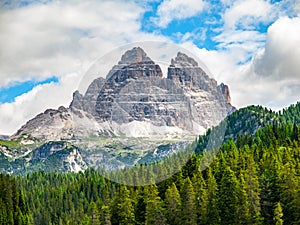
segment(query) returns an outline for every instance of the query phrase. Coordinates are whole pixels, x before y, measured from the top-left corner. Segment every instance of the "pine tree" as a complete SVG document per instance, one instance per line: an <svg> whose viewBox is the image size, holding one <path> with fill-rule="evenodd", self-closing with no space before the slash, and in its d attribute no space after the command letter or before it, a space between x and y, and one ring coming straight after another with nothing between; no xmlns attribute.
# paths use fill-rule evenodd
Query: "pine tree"
<svg viewBox="0 0 300 225"><path fill-rule="evenodd" d="M135 223L135 219L133 203L131 198L130 197L130 191L125 187L127 186L121 186L120 191L120 193L118 201L118 206L117 204L118 210L118 215L119 221L118 221L120 225L134 225Z"/></svg>
<svg viewBox="0 0 300 225"><path fill-rule="evenodd" d="M250 215L249 214L249 209L250 205L249 204L247 192L247 187L244 178L243 171L241 171L239 175L239 179L238 194L238 201L237 212L238 220L240 224L249 224Z"/></svg>
<svg viewBox="0 0 300 225"><path fill-rule="evenodd" d="M282 219L283 215L282 208L280 202L278 202L275 207L274 212L274 217L273 219L275 223L275 225L283 225L283 221Z"/></svg>
<svg viewBox="0 0 300 225"><path fill-rule="evenodd" d="M145 193L146 191L141 188L143 187L138 187L140 188L136 191L137 201L135 205L135 216L136 224L140 225L145 224L146 212L146 199L147 193Z"/></svg>
<svg viewBox="0 0 300 225"><path fill-rule="evenodd" d="M203 179L202 172L197 172L194 176L192 180L192 182L194 187L196 199L197 219L197 224L207 224L207 209L208 199L207 188L205 180Z"/></svg>
<svg viewBox="0 0 300 225"><path fill-rule="evenodd" d="M260 191L259 182L256 165L252 154L250 149L248 149L248 154L250 155L247 164L247 168L245 172L244 171L245 177L246 189L248 197L249 209L249 218L250 224L260 224L262 221L261 212L260 214L261 209L260 204Z"/></svg>
<svg viewBox="0 0 300 225"><path fill-rule="evenodd" d="M300 179L297 179L297 173L292 158L290 158L282 168L281 171L280 175L281 177L280 182L281 180L280 186L282 190L281 194L280 192L280 197L283 207L284 205L283 212L285 215L284 220L286 224L291 224L295 223L298 214L295 209L297 208L294 203L297 202L297 198L299 198L299 186ZM298 209L300 208L298 205Z"/></svg>
<svg viewBox="0 0 300 225"><path fill-rule="evenodd" d="M220 223L220 218L218 202L218 186L215 179L214 175L212 173L210 168L208 168L207 175L207 202L208 200L207 207L207 212L208 224L215 225L221 224Z"/></svg>
<svg viewBox="0 0 300 225"><path fill-rule="evenodd" d="M146 218L145 225L162 225L166 224L166 219L164 215L163 203L158 195L157 185L153 185L149 187L147 200L146 207Z"/></svg>
<svg viewBox="0 0 300 225"><path fill-rule="evenodd" d="M100 217L101 225L111 225L111 216L109 206L105 205L104 204L101 208L101 213Z"/></svg>
<svg viewBox="0 0 300 225"><path fill-rule="evenodd" d="M197 222L196 202L196 199L194 189L190 180L188 176L184 181L183 185L181 189L181 200L182 204L181 217L181 223L187 225L195 225Z"/></svg>
<svg viewBox="0 0 300 225"><path fill-rule="evenodd" d="M260 194L261 198L261 209L262 215L264 219L264 223L269 224L271 224L273 220L273 208L275 203L279 201L279 194L280 190L279 185L279 180L280 166L278 160L274 159L274 154L273 156L274 149L272 148L270 149L266 149L264 150L263 159L264 165L262 165L261 171L263 171L260 177L261 190Z"/></svg>
<svg viewBox="0 0 300 225"><path fill-rule="evenodd" d="M90 224L93 225L100 225L100 215L99 211L95 202L91 202L89 206L88 213L90 221Z"/></svg>
<svg viewBox="0 0 300 225"><path fill-rule="evenodd" d="M238 208L238 181L233 171L227 166L224 170L223 176L221 180L220 186L219 199L220 215L222 224L233 225L238 223L238 214L237 216Z"/></svg>
<svg viewBox="0 0 300 225"><path fill-rule="evenodd" d="M85 214L80 223L82 225L90 225L90 219L88 215L86 214Z"/></svg>
<svg viewBox="0 0 300 225"><path fill-rule="evenodd" d="M180 214L181 208L181 202L180 195L175 184L173 182L172 184L167 190L165 196L166 214L167 223L170 224L180 224L180 218L178 215Z"/></svg>

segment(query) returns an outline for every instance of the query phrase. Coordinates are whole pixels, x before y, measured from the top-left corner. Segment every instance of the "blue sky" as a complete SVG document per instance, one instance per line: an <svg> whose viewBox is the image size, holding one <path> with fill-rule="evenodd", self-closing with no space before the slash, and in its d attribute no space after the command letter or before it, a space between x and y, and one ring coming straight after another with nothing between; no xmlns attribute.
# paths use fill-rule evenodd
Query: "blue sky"
<svg viewBox="0 0 300 225"><path fill-rule="evenodd" d="M19 82L13 83L8 86L7 86L0 88L0 94L1 92L0 101L2 103L10 103L14 102L16 97L21 95L30 91L35 87L39 85L47 84L52 83L58 83L59 81L57 77L54 76L41 81L31 80L30 80L23 82Z"/></svg>
<svg viewBox="0 0 300 225"><path fill-rule="evenodd" d="M162 2L158 1L154 2L149 6L150 10L145 13L142 19L142 30L146 32L157 32L165 36L169 37L176 43L180 43L184 34L190 33L194 35L188 38L188 39L192 40L197 46L201 48L205 48L209 50L215 50L217 47L217 42L213 41L213 37L219 33L218 28L222 27L223 23L221 20L221 14L225 9L220 1L210 1L211 5L206 7L205 10L202 11L193 16L178 20L174 20L169 23L166 27L161 27L154 23L153 20L156 16L157 11Z"/></svg>
<svg viewBox="0 0 300 225"><path fill-rule="evenodd" d="M251 104L259 104L275 109L279 109L300 100L300 66L297 59L300 59L300 0L273 1L255 0L215 0L211 1L201 0L147 0L143 1L133 0L124 1L120 0L76 0L27 0L0 1L0 133L11 133L29 119L48 108L56 108L61 105L69 106L73 92L77 89L90 65L98 58L115 48L132 42L151 41L163 41L177 44L196 55L209 69L216 80L228 84L231 90L232 104L239 108Z"/></svg>

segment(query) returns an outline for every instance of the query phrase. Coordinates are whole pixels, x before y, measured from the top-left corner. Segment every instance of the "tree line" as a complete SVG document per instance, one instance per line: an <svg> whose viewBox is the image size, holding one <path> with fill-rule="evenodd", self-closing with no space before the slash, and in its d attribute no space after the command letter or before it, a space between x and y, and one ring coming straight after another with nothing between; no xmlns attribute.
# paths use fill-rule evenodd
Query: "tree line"
<svg viewBox="0 0 300 225"><path fill-rule="evenodd" d="M273 124L257 131L254 135L238 136L236 141L230 139L221 146L211 165L206 170L200 170L201 159L212 153L203 151L198 154L191 153L189 160L179 171L167 179L156 184L143 186L132 186L119 184L107 179L96 170L90 168L84 172L63 174L39 172L29 174L23 177L10 177L6 175L1 175L1 197L0 204L1 224L127 224L152 224L192 224L300 224L300 134L298 125L279 125ZM157 170L163 170L169 165L158 163ZM131 175L130 171L125 175L129 179L136 179ZM147 165L138 165L139 170L146 169ZM173 164L178 158L174 157Z"/></svg>

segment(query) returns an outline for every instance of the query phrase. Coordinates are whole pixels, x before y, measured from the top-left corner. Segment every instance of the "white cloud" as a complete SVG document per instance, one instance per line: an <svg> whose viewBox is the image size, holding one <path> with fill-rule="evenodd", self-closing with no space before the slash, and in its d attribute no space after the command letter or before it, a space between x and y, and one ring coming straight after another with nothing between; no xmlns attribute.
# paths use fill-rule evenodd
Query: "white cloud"
<svg viewBox="0 0 300 225"><path fill-rule="evenodd" d="M41 80L47 77L57 76L60 80L59 84L43 85L36 87L30 92L19 97L12 103L0 104L0 133L9 133L14 132L29 119L49 107L55 108L60 105L68 106L72 96L72 91L75 90L84 73L95 59L118 46L136 41L151 40L166 40L166 38L154 34L142 33L140 21L145 10L133 1L132 2L119 0L107 1L80 0L76 1L67 0L65 1L52 1L45 4L34 3L27 6L10 9L1 8L0 17L0 88L16 81L20 82L33 79ZM79 75L70 79L64 78L73 72ZM62 82L66 79L71 83Z"/></svg>
<svg viewBox="0 0 300 225"><path fill-rule="evenodd" d="M76 71L82 68L83 64L89 62L96 57L108 51L114 46L135 40L141 36L139 20L144 10L132 2L127 2L121 1L76 1L52 2L48 4L35 4L11 10L1 11L0 18L0 86L5 85L14 80L24 80L31 79L36 76L41 77L47 77L54 74L59 76L62 74Z"/></svg>
<svg viewBox="0 0 300 225"><path fill-rule="evenodd" d="M240 66L236 66L233 76L229 76L228 83L230 84L234 103L239 107L251 104L259 104L277 109L288 106L290 104L300 100L299 98L300 94L300 66L299 62L300 54L300 26L300 17L292 18L284 17L279 19L269 27L267 34L266 43L264 47L259 50L251 62Z"/></svg>
<svg viewBox="0 0 300 225"><path fill-rule="evenodd" d="M261 76L268 77L278 80L285 79L289 79L293 80L295 79L300 81L300 67L299 63L300 55L300 17L292 18L284 17L277 20L273 25L269 27L267 40L265 50L259 55L255 58L254 65L254 69L257 74Z"/></svg>
<svg viewBox="0 0 300 225"><path fill-rule="evenodd" d="M168 24L174 20L180 20L192 17L196 15L201 12L204 8L205 4L204 1L200 0L164 0L159 6L157 12L157 17L153 18L152 17L153 21L157 25L161 27L167 27Z"/></svg>
<svg viewBox="0 0 300 225"><path fill-rule="evenodd" d="M222 2L225 8L225 11L222 17L224 25L219 29L219 34L212 38L212 40L219 44L217 46L218 52L222 53L234 58L235 65L247 63L259 49L264 47L266 39L266 34L257 29L258 25L272 22L275 18L278 10L274 5L267 1L263 0L240 0L236 1L228 0L223 0Z"/></svg>
<svg viewBox="0 0 300 225"><path fill-rule="evenodd" d="M299 65L300 52L300 17L291 18L283 17L280 18L270 26L266 35L260 34L253 31L246 33L241 33L237 31L231 32L236 35L231 36L225 33L221 34L223 38L220 36L216 37L224 41L224 47L217 50L212 50L200 49L190 42L184 44L184 46L194 52L207 66L216 80L228 84L230 88L233 105L239 108L252 104L258 104L275 109L280 109L300 100L300 63ZM241 64L240 62L250 56L255 55L252 60ZM251 36L255 39L251 43ZM262 41L266 38L266 44ZM237 42L239 44L234 46Z"/></svg>
<svg viewBox="0 0 300 225"><path fill-rule="evenodd" d="M60 83L51 83L47 84L39 85L34 88L29 92L17 97L13 103L8 103L0 104L0 133L5 134L11 134L15 132L17 128L18 128L28 120L32 118L38 114L42 112L47 108L53 108L55 109L62 105L67 106L70 104L72 98L72 94L76 89L80 80L79 74L68 74L61 78Z"/></svg>
<svg viewBox="0 0 300 225"><path fill-rule="evenodd" d="M224 21L226 29L235 29L238 25L243 29L252 29L254 24L261 23L266 23L272 21L275 15L275 13L273 5L267 1L263 0L240 0L234 2L232 6L227 9L224 15Z"/></svg>
<svg viewBox="0 0 300 225"><path fill-rule="evenodd" d="M237 63L241 63L245 62L251 58L254 52L255 52L259 49L264 47L266 36L265 34L255 31L251 31L243 30L245 31L237 30L226 30L212 39L218 43L218 47L219 51L227 51L231 52L233 51L242 53L235 55L239 57Z"/></svg>

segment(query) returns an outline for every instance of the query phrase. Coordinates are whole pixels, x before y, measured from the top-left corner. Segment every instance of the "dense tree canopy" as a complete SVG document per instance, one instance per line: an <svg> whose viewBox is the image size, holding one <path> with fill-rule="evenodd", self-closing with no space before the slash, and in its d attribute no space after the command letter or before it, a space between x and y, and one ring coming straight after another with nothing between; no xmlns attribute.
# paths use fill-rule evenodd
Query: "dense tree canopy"
<svg viewBox="0 0 300 225"><path fill-rule="evenodd" d="M188 155L189 159L187 163L173 175L155 185L143 186L128 186L112 182L104 177L97 170L89 169L84 172L63 174L53 173L37 172L21 177L11 177L7 175L0 175L0 224L35 224L39 225L60 224L113 224L162 224L262 224L300 224L300 136L299 117L292 118L293 112L286 110L277 114L278 118L253 133L244 133L228 139L222 146L210 165L205 170L201 170L201 159L211 155L202 146L207 137L202 136L190 148L197 149L197 154ZM191 151L186 150L157 163L155 167L151 165L140 165L121 173L116 172L114 176L119 177L123 175L129 180L142 179L155 179L155 172L169 171L172 166L181 164L185 161L183 157ZM274 118L269 111L262 108L261 112L270 119ZM298 105L292 107L292 111L298 115L299 111Z"/></svg>

